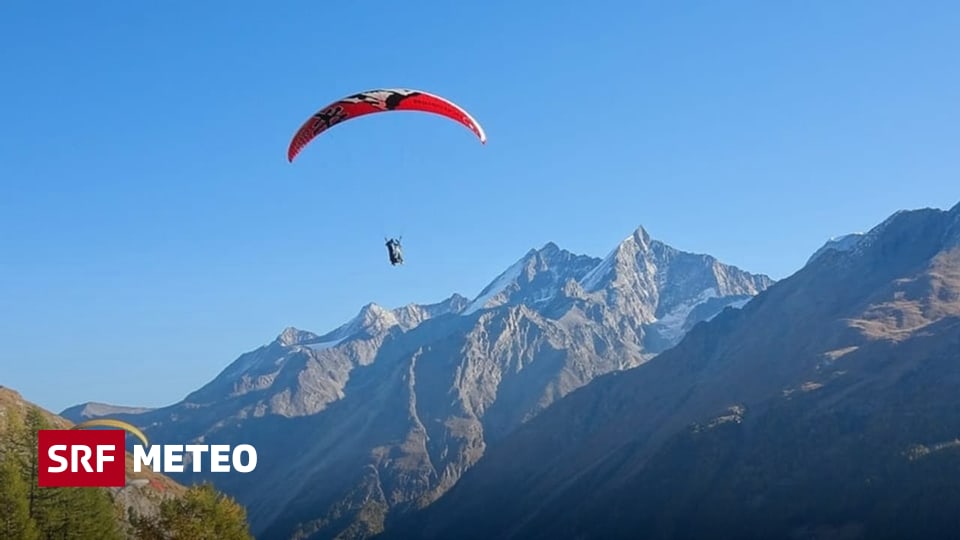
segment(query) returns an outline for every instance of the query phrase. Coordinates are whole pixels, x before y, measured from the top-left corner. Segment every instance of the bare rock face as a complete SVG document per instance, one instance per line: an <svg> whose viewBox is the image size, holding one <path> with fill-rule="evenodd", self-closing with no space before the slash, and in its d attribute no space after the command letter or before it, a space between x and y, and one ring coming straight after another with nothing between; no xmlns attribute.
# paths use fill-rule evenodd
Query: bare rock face
<svg viewBox="0 0 960 540"><path fill-rule="evenodd" d="M636 367L673 345L697 323L712 318L728 307L739 307L773 282L726 265L707 255L685 253L652 239L641 227L603 259L570 253L551 243L530 251L470 300L460 295L429 305L411 304L394 310L368 303L352 320L323 335L287 328L271 343L241 356L213 380L176 405L142 413L114 415L139 425L156 442L202 440L215 434L218 440L256 443L260 459L255 473L209 478L247 507L254 533L263 538L367 538L381 531L394 516L428 505L446 492L496 443L573 391L601 375ZM197 480L188 472L183 481Z"/></svg>

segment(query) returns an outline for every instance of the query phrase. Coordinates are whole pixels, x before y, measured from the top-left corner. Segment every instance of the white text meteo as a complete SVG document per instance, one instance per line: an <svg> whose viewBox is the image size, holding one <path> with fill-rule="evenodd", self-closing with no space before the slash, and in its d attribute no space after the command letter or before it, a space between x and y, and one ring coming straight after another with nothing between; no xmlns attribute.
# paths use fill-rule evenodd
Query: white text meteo
<svg viewBox="0 0 960 540"><path fill-rule="evenodd" d="M151 445L147 452L142 445L134 445L134 472L141 472L144 465L149 466L152 471L159 473L174 473L185 472L185 454L191 454L192 472L228 473L234 471L242 473L249 473L255 469L257 462L257 454L255 448L247 443L232 447L228 445L200 445L196 444L174 445Z"/></svg>

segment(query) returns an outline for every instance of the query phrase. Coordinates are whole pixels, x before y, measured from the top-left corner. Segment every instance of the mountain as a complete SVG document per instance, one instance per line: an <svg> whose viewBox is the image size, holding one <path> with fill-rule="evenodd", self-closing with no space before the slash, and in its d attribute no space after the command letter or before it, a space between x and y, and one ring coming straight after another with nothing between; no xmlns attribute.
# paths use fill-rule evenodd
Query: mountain
<svg viewBox="0 0 960 540"><path fill-rule="evenodd" d="M89 419L101 417L110 417L122 414L141 414L152 410L151 408L118 406L103 403L90 402L68 408L61 412L60 416L67 418L74 422L80 422Z"/></svg>
<svg viewBox="0 0 960 540"><path fill-rule="evenodd" d="M725 264L708 255L682 252L654 239L640 227L602 259L571 253L552 243L530 250L470 300L456 294L440 303L388 309L371 302L351 320L324 335L288 327L272 342L239 357L217 377L179 403L145 413L116 415L141 427L157 442L214 439L222 443L255 443L259 456L258 469L250 474L210 479L248 507L255 534L260 538L367 538L381 531L394 517L429 504L448 490L497 442L563 397L601 375L638 366L675 344L685 331L729 308L741 306L773 282ZM182 475L184 481L197 479L189 472Z"/></svg>
<svg viewBox="0 0 960 540"><path fill-rule="evenodd" d="M960 467L960 281L960 207L946 211L931 209L898 212L844 249L825 250L797 273L769 287L739 310L728 310L689 331L679 344L638 367L595 378L501 440L436 503L393 524L382 538L838 538L956 538L960 533L956 514L960 493L955 473Z"/></svg>

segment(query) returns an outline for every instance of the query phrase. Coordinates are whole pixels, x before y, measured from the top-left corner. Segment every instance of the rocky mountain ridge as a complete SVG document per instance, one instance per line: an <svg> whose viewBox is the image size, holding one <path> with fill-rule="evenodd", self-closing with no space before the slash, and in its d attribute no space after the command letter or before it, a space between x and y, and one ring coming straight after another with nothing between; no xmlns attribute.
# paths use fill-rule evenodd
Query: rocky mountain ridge
<svg viewBox="0 0 960 540"><path fill-rule="evenodd" d="M730 307L741 306L773 282L765 276L750 274L705 255L682 252L654 239L641 227L602 259L573 254L552 243L528 252L471 300L456 294L439 303L388 309L371 302L350 321L323 335L288 327L272 342L239 357L218 376L179 403L143 413L118 415L146 430L152 441L255 442L262 464L249 476L225 478L217 487L233 495L247 507L255 533L264 537L363 538L380 532L393 517L431 503L449 489L495 443L575 389L604 374L636 367L675 344L691 328Z"/></svg>

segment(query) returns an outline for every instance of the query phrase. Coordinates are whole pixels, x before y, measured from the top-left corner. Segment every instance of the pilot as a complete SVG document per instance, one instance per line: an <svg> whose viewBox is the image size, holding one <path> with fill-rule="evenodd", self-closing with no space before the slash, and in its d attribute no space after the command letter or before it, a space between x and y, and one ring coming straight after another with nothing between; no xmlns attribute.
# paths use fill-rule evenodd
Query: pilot
<svg viewBox="0 0 960 540"><path fill-rule="evenodd" d="M400 239L387 239L386 244L391 264L395 266L399 264L403 264L403 257L401 247Z"/></svg>

